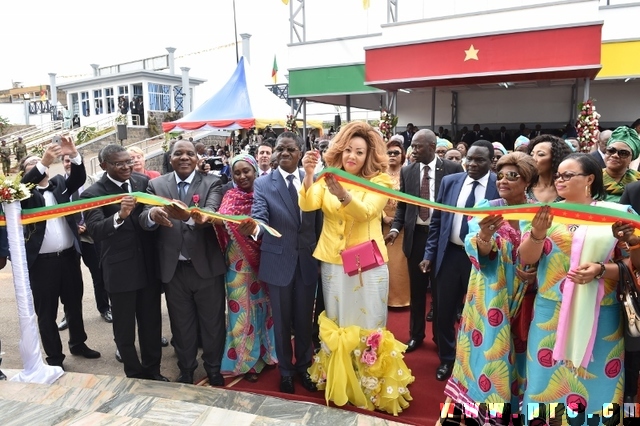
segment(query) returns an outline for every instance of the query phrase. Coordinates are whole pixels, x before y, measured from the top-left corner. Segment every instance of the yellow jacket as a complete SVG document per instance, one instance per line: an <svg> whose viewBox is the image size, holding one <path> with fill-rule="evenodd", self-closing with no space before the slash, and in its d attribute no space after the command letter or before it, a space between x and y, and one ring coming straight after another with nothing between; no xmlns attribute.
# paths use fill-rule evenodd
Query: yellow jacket
<svg viewBox="0 0 640 426"><path fill-rule="evenodd" d="M321 261L334 264L342 264L340 253L344 249L372 239L376 241L385 261L389 261L382 233L381 223L383 210L388 200L386 196L357 189L350 189L351 201L344 207L337 198L328 191L324 181L315 182L306 192L303 185L299 192L299 205L302 211L310 211L322 209L324 215L322 232L313 256ZM382 173L370 180L372 182L392 189L392 182L388 174Z"/></svg>

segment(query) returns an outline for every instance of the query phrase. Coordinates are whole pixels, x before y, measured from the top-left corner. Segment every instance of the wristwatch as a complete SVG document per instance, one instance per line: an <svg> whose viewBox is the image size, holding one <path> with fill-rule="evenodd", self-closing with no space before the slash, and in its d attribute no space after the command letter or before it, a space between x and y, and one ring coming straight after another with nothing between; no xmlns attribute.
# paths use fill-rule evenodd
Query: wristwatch
<svg viewBox="0 0 640 426"><path fill-rule="evenodd" d="M125 220L121 218L119 214L119 212L116 212L114 216L116 224L122 224L124 221Z"/></svg>

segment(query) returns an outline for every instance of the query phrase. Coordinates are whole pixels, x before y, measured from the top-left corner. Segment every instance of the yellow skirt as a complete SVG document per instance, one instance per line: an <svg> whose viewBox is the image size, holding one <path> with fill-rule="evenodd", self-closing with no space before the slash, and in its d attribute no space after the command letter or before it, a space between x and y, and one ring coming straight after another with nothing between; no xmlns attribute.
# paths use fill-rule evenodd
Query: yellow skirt
<svg viewBox="0 0 640 426"><path fill-rule="evenodd" d="M308 369L312 379L320 390L324 390L327 403L331 400L340 407L348 403L367 410L380 410L396 416L406 408L412 399L407 386L416 380L402 358L407 346L395 339L392 333L386 329L368 330L355 326L340 328L322 312L319 318L321 349L314 358L314 364Z"/></svg>

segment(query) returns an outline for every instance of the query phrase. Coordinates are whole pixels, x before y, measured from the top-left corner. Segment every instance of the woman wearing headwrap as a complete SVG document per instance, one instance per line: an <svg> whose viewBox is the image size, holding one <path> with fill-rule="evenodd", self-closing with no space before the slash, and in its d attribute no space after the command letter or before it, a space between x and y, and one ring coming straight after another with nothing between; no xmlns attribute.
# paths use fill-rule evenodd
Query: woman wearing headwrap
<svg viewBox="0 0 640 426"><path fill-rule="evenodd" d="M635 130L625 126L620 126L612 134L608 142L605 157L605 163L606 167L603 171L603 177L606 194L605 201L618 202L627 184L640 180L640 172L629 168L630 163L640 155L640 138Z"/></svg>
<svg viewBox="0 0 640 426"><path fill-rule="evenodd" d="M435 151L437 155L441 158L444 158L444 156L449 149L453 147L452 143L445 139L437 138L436 148Z"/></svg>
<svg viewBox="0 0 640 426"><path fill-rule="evenodd" d="M238 229L239 225L228 222L215 221L216 232L222 248L225 254L228 267L225 279L228 305L227 334L221 369L223 373L235 376L243 374L248 381L255 382L265 365L274 365L277 361L276 357L271 305L266 285L257 279L260 256L260 242L248 236L243 236ZM248 154L241 154L231 159L230 166L235 186L227 191L222 200L219 213L229 215L250 215L253 202L253 185L259 169L256 159Z"/></svg>
<svg viewBox="0 0 640 426"><path fill-rule="evenodd" d="M492 144L494 148L494 155L491 170L496 173L496 168L498 160L504 156L505 155L507 155L507 151L503 144L499 142L493 142Z"/></svg>
<svg viewBox="0 0 640 426"><path fill-rule="evenodd" d="M529 146L530 140L526 137L522 135L515 140L514 145L514 151L525 152L523 153L528 153Z"/></svg>

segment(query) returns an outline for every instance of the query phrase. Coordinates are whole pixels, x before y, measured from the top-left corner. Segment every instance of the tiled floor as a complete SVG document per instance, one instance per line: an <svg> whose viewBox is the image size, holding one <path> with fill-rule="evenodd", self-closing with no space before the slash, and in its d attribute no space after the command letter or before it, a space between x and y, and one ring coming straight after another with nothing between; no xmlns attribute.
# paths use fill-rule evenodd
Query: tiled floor
<svg viewBox="0 0 640 426"><path fill-rule="evenodd" d="M285 425L348 426L381 425L398 426L403 424L339 409L308 403L291 401L260 395L215 388L77 373L65 373L55 384L49 385L0 381L0 422L3 426L42 425L72 425L76 426L119 425L135 426L158 425L215 425L228 426L259 425ZM3 370L10 379L18 370Z"/></svg>

